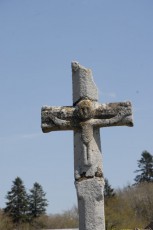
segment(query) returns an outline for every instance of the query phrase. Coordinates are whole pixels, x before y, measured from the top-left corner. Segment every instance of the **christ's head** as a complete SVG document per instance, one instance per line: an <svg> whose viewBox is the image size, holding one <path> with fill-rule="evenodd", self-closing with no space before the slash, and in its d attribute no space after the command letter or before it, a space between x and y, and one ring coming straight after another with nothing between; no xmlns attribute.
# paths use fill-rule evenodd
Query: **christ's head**
<svg viewBox="0 0 153 230"><path fill-rule="evenodd" d="M81 100L77 105L77 111L78 109L77 114L79 118L79 119L83 120L87 120L91 118L92 118L93 114L93 108L92 101L85 99L87 100Z"/></svg>

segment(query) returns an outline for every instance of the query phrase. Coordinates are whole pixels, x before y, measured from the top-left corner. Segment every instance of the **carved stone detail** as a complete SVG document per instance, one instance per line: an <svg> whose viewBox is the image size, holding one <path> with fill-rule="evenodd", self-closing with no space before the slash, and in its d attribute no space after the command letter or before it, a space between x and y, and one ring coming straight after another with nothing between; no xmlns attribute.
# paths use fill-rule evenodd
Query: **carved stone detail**
<svg viewBox="0 0 153 230"><path fill-rule="evenodd" d="M132 107L130 102L124 102L104 104L100 104L97 102L98 98L98 92L92 76L92 71L82 66L77 62L73 62L72 65L73 91L73 106L54 107L46 106L42 107L41 116L41 122L42 131L46 133L46 132L62 130L74 130L74 168L75 184L78 198L79 218L79 230L105 230L104 209L104 201L103 196L104 182L102 164L102 158L100 140L100 127L119 126L133 126Z"/></svg>

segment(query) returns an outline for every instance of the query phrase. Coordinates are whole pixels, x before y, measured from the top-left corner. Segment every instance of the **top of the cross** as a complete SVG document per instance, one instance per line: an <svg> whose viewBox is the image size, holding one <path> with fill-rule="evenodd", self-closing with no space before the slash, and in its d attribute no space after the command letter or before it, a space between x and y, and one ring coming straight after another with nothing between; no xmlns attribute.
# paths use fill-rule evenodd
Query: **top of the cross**
<svg viewBox="0 0 153 230"><path fill-rule="evenodd" d="M72 72L73 88L73 103L74 105L81 100L86 99L92 100L93 101L97 101L98 99L98 91L93 79L92 74L92 73L91 69L86 68L82 66L76 61L75 61L71 63L72 68Z"/></svg>

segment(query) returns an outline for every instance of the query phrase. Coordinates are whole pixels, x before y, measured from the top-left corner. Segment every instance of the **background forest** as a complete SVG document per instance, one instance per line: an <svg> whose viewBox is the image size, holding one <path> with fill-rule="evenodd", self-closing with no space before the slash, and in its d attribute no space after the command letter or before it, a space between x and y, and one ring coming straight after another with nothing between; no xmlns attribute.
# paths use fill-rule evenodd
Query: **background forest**
<svg viewBox="0 0 153 230"><path fill-rule="evenodd" d="M138 168L135 172L136 176L134 180L136 182L132 185L129 185L121 189L114 190L109 183L109 182L105 177L105 188L104 192L105 202L105 208L106 228L107 230L114 229L126 229L145 228L153 219L153 157L148 151L143 151L140 160L138 160ZM61 214L47 215L46 210L48 203L45 197L45 193L42 187L38 182L34 183L33 188L29 190L29 194L28 195L25 188L22 179L18 177L14 180L10 191L7 192L6 198L7 200L5 208L0 210L0 230L10 230L14 229L27 230L40 229L44 228L49 229L72 228L78 228L78 213L76 205L72 209L65 211Z"/></svg>

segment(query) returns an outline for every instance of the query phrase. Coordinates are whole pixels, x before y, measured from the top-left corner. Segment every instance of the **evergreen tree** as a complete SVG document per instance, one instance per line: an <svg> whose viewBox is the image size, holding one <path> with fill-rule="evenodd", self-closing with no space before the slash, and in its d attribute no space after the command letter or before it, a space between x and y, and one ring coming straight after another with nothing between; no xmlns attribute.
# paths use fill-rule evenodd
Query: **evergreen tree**
<svg viewBox="0 0 153 230"><path fill-rule="evenodd" d="M33 187L30 191L29 200L29 214L31 219L38 217L43 214L45 214L46 210L46 206L48 205L47 199L45 197L46 194L45 194L41 185L36 182L37 183L34 183Z"/></svg>
<svg viewBox="0 0 153 230"><path fill-rule="evenodd" d="M135 180L137 184L143 182L153 182L153 156L147 151L143 151L141 155L141 159L139 160L138 161L138 167L139 169L135 171L136 173L139 172L140 174L135 177Z"/></svg>
<svg viewBox="0 0 153 230"><path fill-rule="evenodd" d="M7 202L6 203L6 207L4 208L4 212L9 216L11 217L14 223L19 223L26 222L27 220L28 203L27 198L27 194L22 180L18 177L13 181L12 189L11 187L11 191L8 192L6 198L9 201Z"/></svg>
<svg viewBox="0 0 153 230"><path fill-rule="evenodd" d="M113 188L111 188L111 185L109 183L107 178L105 178L105 182L104 193L104 198L107 199L105 198L110 198L115 196L115 193Z"/></svg>

